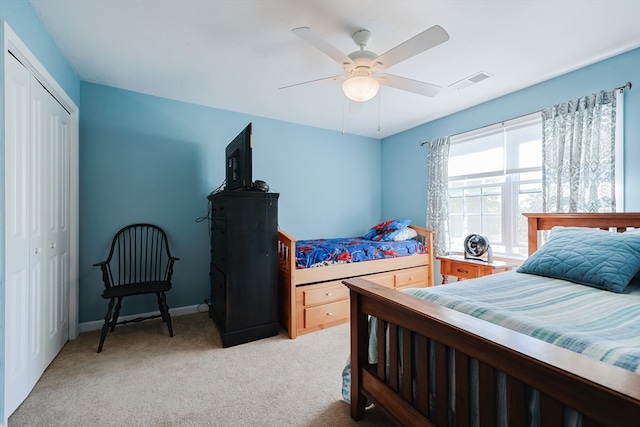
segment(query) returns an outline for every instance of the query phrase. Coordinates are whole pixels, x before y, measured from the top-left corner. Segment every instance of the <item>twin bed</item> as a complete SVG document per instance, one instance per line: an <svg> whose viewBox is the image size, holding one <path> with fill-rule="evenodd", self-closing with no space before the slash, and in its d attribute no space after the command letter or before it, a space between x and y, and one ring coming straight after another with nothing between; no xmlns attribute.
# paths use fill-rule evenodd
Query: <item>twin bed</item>
<svg viewBox="0 0 640 427"><path fill-rule="evenodd" d="M411 224L402 228L412 232L413 237L403 241L377 241L380 235L366 234L361 238L351 238L339 244L349 248L349 252L325 247L331 242L327 239L312 241L299 241L284 230L278 230L278 251L279 321L287 330L290 338L340 324L349 321L349 290L342 284L342 280L355 277L364 277L370 281L392 289L432 286L434 278L432 249L432 231L421 227ZM385 222L373 227L371 233ZM313 245L321 244L320 249Z"/></svg>
<svg viewBox="0 0 640 427"><path fill-rule="evenodd" d="M351 366L346 369L345 388L350 389L351 415L356 421L364 417L367 403L372 403L397 425L511 425L548 425L617 426L636 425L640 419L640 273L636 270L640 263L640 213L616 213L612 214L528 214L530 258L521 266L526 273L513 271L449 285L399 292L362 278L354 278L343 281L350 291L351 342ZM546 244L536 253L540 230L550 230L555 226L566 227L553 230ZM601 230L622 232L634 228L623 235Z"/></svg>

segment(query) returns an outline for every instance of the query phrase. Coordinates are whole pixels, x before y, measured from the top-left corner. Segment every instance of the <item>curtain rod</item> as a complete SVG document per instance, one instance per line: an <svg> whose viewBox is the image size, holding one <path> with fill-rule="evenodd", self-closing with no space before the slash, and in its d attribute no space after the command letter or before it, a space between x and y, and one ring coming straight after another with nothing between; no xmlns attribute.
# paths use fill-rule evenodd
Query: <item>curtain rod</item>
<svg viewBox="0 0 640 427"><path fill-rule="evenodd" d="M450 135L449 137L457 136L464 133L489 127L508 121L514 120L536 113L542 110L537 110L539 111L535 111L515 117L505 120L500 121L490 124L474 129L465 131ZM617 87L612 90L621 90L619 91L629 90L632 88L632 84L629 80L624 86ZM425 142L420 142L420 146L422 146L429 143L429 141L423 141Z"/></svg>

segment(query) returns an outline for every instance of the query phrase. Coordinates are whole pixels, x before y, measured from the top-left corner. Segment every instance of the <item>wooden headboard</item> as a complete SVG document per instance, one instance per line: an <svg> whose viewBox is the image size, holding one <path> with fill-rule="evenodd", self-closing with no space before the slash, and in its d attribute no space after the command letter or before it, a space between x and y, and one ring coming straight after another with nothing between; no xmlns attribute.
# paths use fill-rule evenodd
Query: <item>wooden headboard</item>
<svg viewBox="0 0 640 427"><path fill-rule="evenodd" d="M628 228L640 228L640 212L625 212L621 213L523 213L528 219L528 251L529 255L533 254L538 248L538 231L545 230L549 230L555 226L576 226L583 227L598 228L623 232Z"/></svg>

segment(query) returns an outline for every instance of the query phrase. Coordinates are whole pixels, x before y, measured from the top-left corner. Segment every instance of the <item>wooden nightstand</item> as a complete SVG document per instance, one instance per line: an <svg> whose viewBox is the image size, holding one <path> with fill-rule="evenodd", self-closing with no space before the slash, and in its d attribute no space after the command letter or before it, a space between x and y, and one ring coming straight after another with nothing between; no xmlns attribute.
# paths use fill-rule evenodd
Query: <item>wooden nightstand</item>
<svg viewBox="0 0 640 427"><path fill-rule="evenodd" d="M456 276L458 281L464 279L470 279L511 270L519 265L501 261L495 261L491 263L467 259L462 256L453 256L441 256L435 257L441 261L441 274L443 278L442 284L448 283L448 276Z"/></svg>

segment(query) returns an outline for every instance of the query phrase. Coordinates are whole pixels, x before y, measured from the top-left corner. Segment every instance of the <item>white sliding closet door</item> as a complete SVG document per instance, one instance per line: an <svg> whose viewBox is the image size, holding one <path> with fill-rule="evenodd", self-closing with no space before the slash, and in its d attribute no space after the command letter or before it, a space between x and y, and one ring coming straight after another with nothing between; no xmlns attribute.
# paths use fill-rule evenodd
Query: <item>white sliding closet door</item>
<svg viewBox="0 0 640 427"><path fill-rule="evenodd" d="M29 313L37 310L36 304L41 300L37 296L37 291L41 289L41 284L37 283L42 278L42 253L41 248L33 234L30 212L39 208L32 206L34 198L30 170L33 159L30 155L32 142L30 119L31 115L30 88L31 73L27 70L14 58L8 56L5 66L5 110L9 113L5 125L5 186L6 202L5 233L6 237L5 342L5 396L5 412L9 414L23 401L33 386L29 377L30 367L38 357L32 357L29 348L36 352L37 345L30 338L34 325L29 318ZM18 308L26 302L31 306L27 309Z"/></svg>
<svg viewBox="0 0 640 427"><path fill-rule="evenodd" d="M43 300L46 304L43 311L46 316L44 320L44 349L46 366L53 360L69 337L68 301L69 297L70 238L69 211L69 191L70 115L37 81L40 90L45 91L46 101L43 105L44 126L41 127L47 132L43 142L44 166L43 200L45 208L42 216L44 220L45 268L46 275L44 282L45 294Z"/></svg>
<svg viewBox="0 0 640 427"><path fill-rule="evenodd" d="M69 177L70 115L25 67L11 55L5 55L5 99L6 131L5 148L6 233L5 378L5 416L11 414L27 396L46 368L68 339L68 321L70 255L69 221Z"/></svg>

